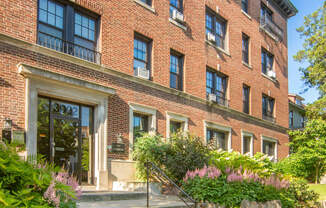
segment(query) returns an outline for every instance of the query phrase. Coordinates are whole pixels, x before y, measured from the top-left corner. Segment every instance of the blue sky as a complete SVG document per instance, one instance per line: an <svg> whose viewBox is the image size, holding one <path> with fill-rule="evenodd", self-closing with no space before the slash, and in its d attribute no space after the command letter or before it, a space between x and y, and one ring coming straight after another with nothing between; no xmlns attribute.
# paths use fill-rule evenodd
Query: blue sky
<svg viewBox="0 0 326 208"><path fill-rule="evenodd" d="M298 94L304 98L305 98L305 103L310 103L316 100L319 95L317 89L309 89L307 92L303 93L305 87L304 83L301 79L302 74L299 71L299 67L303 64L293 61L293 55L295 55L298 50L300 50L304 41L305 40L301 39L299 33L295 30L303 24L304 20L304 16L310 14L322 6L324 0L291 0L296 7L299 11L297 15L293 17L288 20L288 51L289 61L288 65L289 77L289 92Z"/></svg>

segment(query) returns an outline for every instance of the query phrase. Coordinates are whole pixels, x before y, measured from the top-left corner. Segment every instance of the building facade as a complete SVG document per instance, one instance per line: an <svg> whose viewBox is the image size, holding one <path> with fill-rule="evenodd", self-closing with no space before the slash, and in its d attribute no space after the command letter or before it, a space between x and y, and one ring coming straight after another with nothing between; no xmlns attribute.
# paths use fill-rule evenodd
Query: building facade
<svg viewBox="0 0 326 208"><path fill-rule="evenodd" d="M134 163L131 156L135 140L140 130L167 137L176 130L188 131L202 137L205 143L215 138L217 148L252 154L262 151L276 159L288 156L288 112L287 25L287 19L296 14L296 10L289 0L208 0L204 1L184 0L131 0L109 1L103 0L2 0L0 5L0 116L2 139L10 139L26 143L26 154L31 157L41 154L49 161L66 167L79 178L81 184L93 185L97 190L114 189L116 182L134 181Z"/></svg>
<svg viewBox="0 0 326 208"><path fill-rule="evenodd" d="M296 94L290 94L288 95L289 105L289 128L292 130L301 129L305 127L306 118L305 113L305 105L303 104L304 98Z"/></svg>

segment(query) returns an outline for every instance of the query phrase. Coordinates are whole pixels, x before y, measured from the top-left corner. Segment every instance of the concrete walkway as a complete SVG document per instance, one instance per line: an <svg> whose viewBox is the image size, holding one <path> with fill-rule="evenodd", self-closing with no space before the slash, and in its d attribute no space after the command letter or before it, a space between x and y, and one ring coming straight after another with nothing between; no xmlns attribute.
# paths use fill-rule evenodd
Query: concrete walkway
<svg viewBox="0 0 326 208"><path fill-rule="evenodd" d="M146 208L146 198L142 198L138 199L127 200L111 201L96 201L82 202L78 202L77 204L79 208ZM172 196L166 197L154 197L152 196L149 203L150 203L150 207L155 208L183 208L187 207L183 202L176 197Z"/></svg>

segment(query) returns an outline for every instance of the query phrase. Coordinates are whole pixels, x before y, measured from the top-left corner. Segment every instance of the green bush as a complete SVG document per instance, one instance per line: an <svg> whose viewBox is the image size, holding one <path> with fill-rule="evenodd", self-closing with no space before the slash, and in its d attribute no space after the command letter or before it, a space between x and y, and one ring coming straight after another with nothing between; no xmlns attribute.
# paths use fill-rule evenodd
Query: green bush
<svg viewBox="0 0 326 208"><path fill-rule="evenodd" d="M77 207L73 200L76 196L77 185L76 181L65 172L55 167L44 164L32 164L20 159L16 152L16 147L8 146L4 144L0 144L0 207L7 207L11 208L24 207L28 208L33 207Z"/></svg>
<svg viewBox="0 0 326 208"><path fill-rule="evenodd" d="M220 169L220 170L224 170L228 167L234 168L236 169L241 168L252 171L259 174L261 176L270 176L271 174L275 174L275 170L273 168L273 162L265 155L261 153L257 153L252 157L248 155L243 155L238 152L233 151L233 152L220 151L216 151L214 150L209 152L209 165L212 165Z"/></svg>
<svg viewBox="0 0 326 208"><path fill-rule="evenodd" d="M137 173L140 178L145 179L146 177L146 169L143 164L148 161L152 162L164 171L171 179L180 184L183 178L188 170L194 170L197 168L202 168L206 164L208 164L208 150L205 145L203 145L200 138L189 134L178 133L173 135L166 142L163 137L159 136L152 136L145 134L140 138L138 138L135 147L133 154L134 159L137 160Z"/></svg>
<svg viewBox="0 0 326 208"><path fill-rule="evenodd" d="M277 176L273 175L266 177L261 177L256 173L247 170L239 169L232 169L220 170L215 167L205 167L202 169L198 169L194 171L188 171L184 179L183 186L184 190L194 198L197 202L207 202L222 205L228 207L240 207L241 201L246 200L260 202L265 202L275 200L280 200L283 208L313 208L318 206L317 199L318 199L318 195L308 190L306 183L299 181L290 182Z"/></svg>

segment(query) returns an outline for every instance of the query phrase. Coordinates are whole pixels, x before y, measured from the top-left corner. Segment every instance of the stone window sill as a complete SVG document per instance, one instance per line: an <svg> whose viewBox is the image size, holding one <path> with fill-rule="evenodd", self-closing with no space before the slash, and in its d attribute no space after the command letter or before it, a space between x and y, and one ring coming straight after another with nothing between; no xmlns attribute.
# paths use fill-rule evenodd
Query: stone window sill
<svg viewBox="0 0 326 208"><path fill-rule="evenodd" d="M279 42L279 39L264 28L261 26L259 27L261 31L262 30L264 32L275 41L278 42Z"/></svg>
<svg viewBox="0 0 326 208"><path fill-rule="evenodd" d="M204 41L209 45L213 47L219 51L230 57L231 57L230 53L227 51L215 45L209 41L207 40Z"/></svg>
<svg viewBox="0 0 326 208"><path fill-rule="evenodd" d="M252 66L251 65L247 63L242 61L242 64L248 68L252 70Z"/></svg>
<svg viewBox="0 0 326 208"><path fill-rule="evenodd" d="M134 2L138 4L148 10L154 13L155 13L155 9L151 6L147 5L148 4L141 2L143 1L138 0L134 0Z"/></svg>
<svg viewBox="0 0 326 208"><path fill-rule="evenodd" d="M246 12L242 10L240 11L250 20L252 20L251 16Z"/></svg>
<svg viewBox="0 0 326 208"><path fill-rule="evenodd" d="M173 24L182 29L186 31L187 29L185 26L180 23L176 21L171 18L169 18L169 21Z"/></svg>
<svg viewBox="0 0 326 208"><path fill-rule="evenodd" d="M263 73L261 73L262 76L266 78L275 83L277 83L278 82L276 78L274 79L270 77Z"/></svg>

